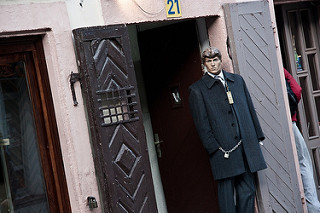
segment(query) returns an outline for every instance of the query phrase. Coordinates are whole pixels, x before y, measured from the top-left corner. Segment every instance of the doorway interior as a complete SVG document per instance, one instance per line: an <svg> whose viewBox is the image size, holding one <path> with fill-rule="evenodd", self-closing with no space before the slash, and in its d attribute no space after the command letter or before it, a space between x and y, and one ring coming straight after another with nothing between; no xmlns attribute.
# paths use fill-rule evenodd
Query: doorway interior
<svg viewBox="0 0 320 213"><path fill-rule="evenodd" d="M219 212L217 197L217 187L212 175L207 154L203 147L195 128L188 105L188 88L192 83L201 78L202 74L197 27L195 19L179 22L166 24L162 26L150 24L136 26L138 46L132 47L133 51L139 48L139 58L133 52L133 59L136 71L141 69L141 73L137 74L138 85L144 85L144 88L139 88L142 110L144 114L144 122L150 153L153 148L154 154L150 158L152 167L158 163L160 180L156 184L154 171L153 175L155 188L162 183L166 206L158 207L159 211L166 207L168 212Z"/></svg>

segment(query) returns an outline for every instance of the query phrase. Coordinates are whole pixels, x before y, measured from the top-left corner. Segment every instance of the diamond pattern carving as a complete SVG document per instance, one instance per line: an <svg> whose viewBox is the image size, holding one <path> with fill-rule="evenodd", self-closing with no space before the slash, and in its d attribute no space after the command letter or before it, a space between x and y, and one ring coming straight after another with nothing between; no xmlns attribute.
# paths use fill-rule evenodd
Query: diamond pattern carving
<svg viewBox="0 0 320 213"><path fill-rule="evenodd" d="M137 149L139 144L138 144L137 140L124 125L121 125L117 126L114 132L112 139L109 144L109 148L112 154L113 159L116 165L128 176L132 173L132 170L138 162L140 155L139 150Z"/></svg>
<svg viewBox="0 0 320 213"><path fill-rule="evenodd" d="M133 152L132 150L128 148L128 147L124 144L123 143L118 154L115 160L115 164L119 166L119 168L123 170L126 174L128 177L130 174L131 170L132 170L137 159L137 157Z"/></svg>
<svg viewBox="0 0 320 213"><path fill-rule="evenodd" d="M157 212L150 168L149 163L146 143L139 111L141 112L136 88L135 75L131 57L128 33L126 26L123 25L119 26L111 26L84 28L74 30L74 35L76 43L79 60L83 76L85 97L90 123L90 130L92 134L92 142L94 150L95 164L100 185L104 212Z"/></svg>
<svg viewBox="0 0 320 213"><path fill-rule="evenodd" d="M122 191L121 193L126 193L126 197L130 198L131 202L137 198L135 197L141 194L139 190L143 192L142 183L145 183L144 176L143 167L140 153L138 140L130 132L124 125L119 125L115 130L111 141L110 142L109 147L113 157L114 161L114 170L116 174L116 180L120 187Z"/></svg>

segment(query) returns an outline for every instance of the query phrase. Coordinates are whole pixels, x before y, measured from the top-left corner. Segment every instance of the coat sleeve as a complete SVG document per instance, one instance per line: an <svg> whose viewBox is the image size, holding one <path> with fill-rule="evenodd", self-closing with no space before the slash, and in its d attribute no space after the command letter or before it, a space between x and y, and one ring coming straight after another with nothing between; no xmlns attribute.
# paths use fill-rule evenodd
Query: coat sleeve
<svg viewBox="0 0 320 213"><path fill-rule="evenodd" d="M265 138L264 134L260 125L260 123L257 116L256 111L253 104L250 93L249 92L246 85L245 81L242 78L245 93L249 109L254 125L257 136L259 140L259 141L263 141Z"/></svg>
<svg viewBox="0 0 320 213"><path fill-rule="evenodd" d="M200 91L190 88L189 101L190 108L191 112L197 131L204 146L204 147L210 156L212 154L219 149L219 145L216 140L211 129L211 126L208 117L205 105L203 98L204 98L200 92Z"/></svg>
<svg viewBox="0 0 320 213"><path fill-rule="evenodd" d="M300 101L301 97L302 88L300 86L289 72L285 69L284 68L285 78L287 79L294 94L296 95L298 102Z"/></svg>

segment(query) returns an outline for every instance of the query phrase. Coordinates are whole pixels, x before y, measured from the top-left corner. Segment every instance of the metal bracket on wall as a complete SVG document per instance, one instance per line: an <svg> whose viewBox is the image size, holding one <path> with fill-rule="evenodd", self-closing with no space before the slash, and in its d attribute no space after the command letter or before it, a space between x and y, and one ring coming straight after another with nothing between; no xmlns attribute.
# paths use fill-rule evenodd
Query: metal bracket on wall
<svg viewBox="0 0 320 213"><path fill-rule="evenodd" d="M70 83L72 95L73 98L74 106L77 106L78 104L76 97L75 91L74 88L74 83L78 81L80 81L81 78L79 73L75 73L71 72L70 77Z"/></svg>
<svg viewBox="0 0 320 213"><path fill-rule="evenodd" d="M92 196L88 196L90 197L87 197L87 202L90 209L97 208L98 208L98 204L96 198Z"/></svg>

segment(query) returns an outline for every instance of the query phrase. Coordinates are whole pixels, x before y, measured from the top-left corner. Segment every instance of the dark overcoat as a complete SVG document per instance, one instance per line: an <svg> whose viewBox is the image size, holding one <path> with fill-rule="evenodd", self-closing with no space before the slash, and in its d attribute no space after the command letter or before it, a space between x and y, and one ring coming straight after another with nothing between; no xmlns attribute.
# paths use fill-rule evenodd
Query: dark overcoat
<svg viewBox="0 0 320 213"><path fill-rule="evenodd" d="M233 106L230 105L227 96L226 91L219 79L215 79L207 74L189 87L190 94L189 99L190 108L195 125L202 142L209 155L213 175L216 180L231 177L242 174L247 170L254 172L267 168L261 149L259 141L264 140L264 135L262 130L252 101L243 78L239 75L230 73L223 71L226 82L232 94L234 102ZM224 158L224 153L218 148L221 147L225 150L230 150L237 144L241 137L242 143L236 150L231 153L228 159Z"/></svg>

